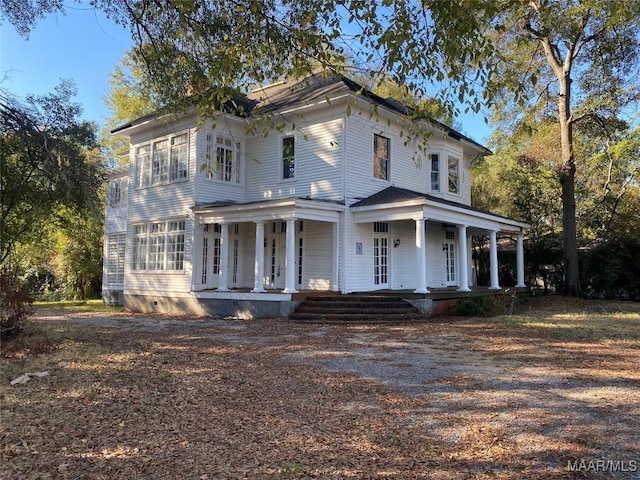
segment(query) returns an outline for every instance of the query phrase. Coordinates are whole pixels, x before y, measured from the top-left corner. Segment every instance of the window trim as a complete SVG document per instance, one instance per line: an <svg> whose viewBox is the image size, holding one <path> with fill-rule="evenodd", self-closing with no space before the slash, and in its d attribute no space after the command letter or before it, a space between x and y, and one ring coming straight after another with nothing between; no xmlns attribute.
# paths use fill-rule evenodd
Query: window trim
<svg viewBox="0 0 640 480"><path fill-rule="evenodd" d="M448 194L459 196L461 195L461 161L460 157L453 155L447 154L447 185L446 190ZM451 185L451 179L453 178L451 174L451 160L455 161L456 168L455 169L455 180L456 190L452 191L450 187Z"/></svg>
<svg viewBox="0 0 640 480"><path fill-rule="evenodd" d="M391 149L391 139L381 133L374 133L373 140L373 154L372 158L373 162L373 170L372 174L374 179L389 182L390 180ZM386 152L387 156L384 160L386 163L384 171L385 175L384 177L381 177L376 174L376 167L378 162L378 158L382 159L383 157L378 157L376 150L377 142L375 141L379 138L386 140L387 151Z"/></svg>
<svg viewBox="0 0 640 480"><path fill-rule="evenodd" d="M441 174L441 154L438 152L430 152L428 157L429 159L429 191L434 192L440 193L442 191L441 184L442 177ZM434 172L433 168L434 162L434 156L437 157L436 165L438 166L438 170ZM434 184L434 173L437 174L437 188L433 188Z"/></svg>
<svg viewBox="0 0 640 480"><path fill-rule="evenodd" d="M189 180L190 146L191 134L189 129L184 130L160 137L153 138L146 142L135 145L135 188L138 189L150 188L158 186L185 182ZM157 151L159 159L162 151L166 151L166 165L159 164L156 169L158 178L154 181L154 162L159 161L154 158ZM179 152L175 153L183 145L185 146L184 161L180 160ZM182 143L173 145L174 140L182 136L186 136L186 140ZM156 146L161 144L166 141L166 148L160 148L156 149ZM177 178L172 178L175 171ZM140 150L146 150L143 154ZM144 160L140 157L144 156ZM180 168L182 165L184 169Z"/></svg>
<svg viewBox="0 0 640 480"><path fill-rule="evenodd" d="M125 176L113 179L109 181L107 199L107 205L111 208L120 208L126 205L128 198L129 178Z"/></svg>
<svg viewBox="0 0 640 480"><path fill-rule="evenodd" d="M278 151L279 161L279 177L280 181L285 182L291 182L297 180L297 152L297 140L295 132L291 132L283 134L279 137L279 147ZM285 178L285 162L284 141L287 139L293 139L293 154L292 158L293 168L293 176Z"/></svg>
<svg viewBox="0 0 640 480"><path fill-rule="evenodd" d="M242 186L243 182L241 165L242 167L243 142L237 139L232 135L228 135L222 132L211 130L207 130L204 135L204 162L203 175L205 180L226 185ZM219 146L225 148L224 143L218 143L219 138L230 142L231 158L231 168L230 172L231 176L231 180L224 180L225 173L222 169L220 174L223 178L218 178L219 174L218 169L214 167L217 163Z"/></svg>
<svg viewBox="0 0 640 480"><path fill-rule="evenodd" d="M113 233L107 235L106 244L107 242L106 267L106 284L110 286L123 286L124 284L125 273L126 241L126 233ZM111 277L116 277L114 282ZM115 263L111 261L115 259Z"/></svg>
<svg viewBox="0 0 640 480"><path fill-rule="evenodd" d="M151 273L155 274L174 273L184 273L186 269L186 235L187 225L185 219L169 219L133 224L133 245L131 263L131 272L136 273ZM152 256L159 252L151 252L154 245L162 250L161 259L152 262ZM181 268L167 269L170 264L180 265ZM151 268L153 262L154 268ZM141 252L136 250L144 250Z"/></svg>

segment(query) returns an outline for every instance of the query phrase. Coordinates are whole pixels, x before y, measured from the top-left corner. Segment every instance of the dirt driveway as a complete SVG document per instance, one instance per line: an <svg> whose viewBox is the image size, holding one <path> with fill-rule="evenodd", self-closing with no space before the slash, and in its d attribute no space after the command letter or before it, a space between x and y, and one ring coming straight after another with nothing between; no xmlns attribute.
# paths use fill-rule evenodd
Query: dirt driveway
<svg viewBox="0 0 640 480"><path fill-rule="evenodd" d="M346 326L301 325L278 320L250 321L129 315L39 312L35 324L55 329L63 340L49 352L38 355L6 355L2 362L3 419L1 429L3 478L137 478L141 479L296 478L384 478L481 479L640 478L640 351L637 343L606 335L563 335L504 321L441 319L428 323L405 325ZM49 375L18 386L7 386L12 377L34 370L49 371Z"/></svg>

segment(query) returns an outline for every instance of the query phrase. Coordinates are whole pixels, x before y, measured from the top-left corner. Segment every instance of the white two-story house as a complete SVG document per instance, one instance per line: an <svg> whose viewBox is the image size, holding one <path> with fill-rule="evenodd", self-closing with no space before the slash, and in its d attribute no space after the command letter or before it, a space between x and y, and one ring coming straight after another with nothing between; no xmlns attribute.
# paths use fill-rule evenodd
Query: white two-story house
<svg viewBox="0 0 640 480"><path fill-rule="evenodd" d="M104 299L119 300L131 311L153 311L257 317L287 315L307 292L328 291L343 293L397 290L427 296L432 289L447 287L467 293L474 284L470 256L470 236L490 236L491 288L499 290L496 235L504 232L517 237L518 286L524 286L522 230L527 224L470 207L470 166L475 159L491 153L484 146L433 120L410 121L409 110L395 101L378 97L346 78L314 75L296 82L280 83L250 93L242 115L222 111L213 119L198 118L196 113L142 117L112 131L131 140L129 165L113 172L106 212Z"/></svg>

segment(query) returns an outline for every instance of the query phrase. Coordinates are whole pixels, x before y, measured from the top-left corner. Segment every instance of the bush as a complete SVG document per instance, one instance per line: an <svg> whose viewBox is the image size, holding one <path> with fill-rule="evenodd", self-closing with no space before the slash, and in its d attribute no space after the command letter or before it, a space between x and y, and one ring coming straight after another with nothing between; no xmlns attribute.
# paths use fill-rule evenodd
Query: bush
<svg viewBox="0 0 640 480"><path fill-rule="evenodd" d="M453 312L455 315L462 316L467 316L488 317L504 313L505 309L504 305L497 299L493 296L478 296L474 297L469 297L462 300L454 307Z"/></svg>
<svg viewBox="0 0 640 480"><path fill-rule="evenodd" d="M5 340L15 335L20 331L22 322L29 312L30 306L33 301L27 285L21 282L17 274L14 270L5 267L0 272L0 340Z"/></svg>
<svg viewBox="0 0 640 480"><path fill-rule="evenodd" d="M640 263L638 259L638 252L640 248L640 239L628 238L610 240L599 245L582 255L583 287L589 298L596 298L640 301Z"/></svg>

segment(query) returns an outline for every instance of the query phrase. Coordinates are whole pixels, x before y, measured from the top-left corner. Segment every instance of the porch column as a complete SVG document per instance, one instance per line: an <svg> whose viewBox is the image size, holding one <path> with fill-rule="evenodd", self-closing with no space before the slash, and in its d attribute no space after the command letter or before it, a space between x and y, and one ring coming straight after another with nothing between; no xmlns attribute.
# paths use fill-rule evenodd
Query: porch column
<svg viewBox="0 0 640 480"><path fill-rule="evenodd" d="M468 263L467 230L466 225L458 225L459 239L459 252L460 260L459 258L460 269L459 267L460 275L459 286L458 291L462 292L466 292L470 291L469 286Z"/></svg>
<svg viewBox="0 0 640 480"><path fill-rule="evenodd" d="M255 255L254 284L254 288L252 292L258 293L266 291L263 284L264 270L264 221L256 221L256 232Z"/></svg>
<svg viewBox="0 0 640 480"><path fill-rule="evenodd" d="M426 277L426 246L425 223L425 218L420 218L415 220L416 226L416 253L417 275L416 288L413 293L428 293Z"/></svg>
<svg viewBox="0 0 640 480"><path fill-rule="evenodd" d="M286 221L286 248L285 271L286 269L285 288L282 293L297 293L296 287L295 262L295 254L296 250L295 245L295 219L290 219Z"/></svg>
<svg viewBox="0 0 640 480"><path fill-rule="evenodd" d="M229 225L226 223L220 223L221 230L220 245L220 270L217 291L228 291L228 267L229 245Z"/></svg>
<svg viewBox="0 0 640 480"><path fill-rule="evenodd" d="M490 242L490 274L491 282L490 289L500 289L499 282L498 267L497 246L496 231L493 230L489 232Z"/></svg>
<svg viewBox="0 0 640 480"><path fill-rule="evenodd" d="M516 287L522 288L526 287L524 277L524 260L523 241L523 237L522 233L517 235L516 255L517 257L517 282Z"/></svg>
<svg viewBox="0 0 640 480"><path fill-rule="evenodd" d="M471 290L475 283L473 267L473 251L472 236L468 234L467 239L467 252L468 258L467 256L468 266L467 270L468 272L468 285Z"/></svg>

